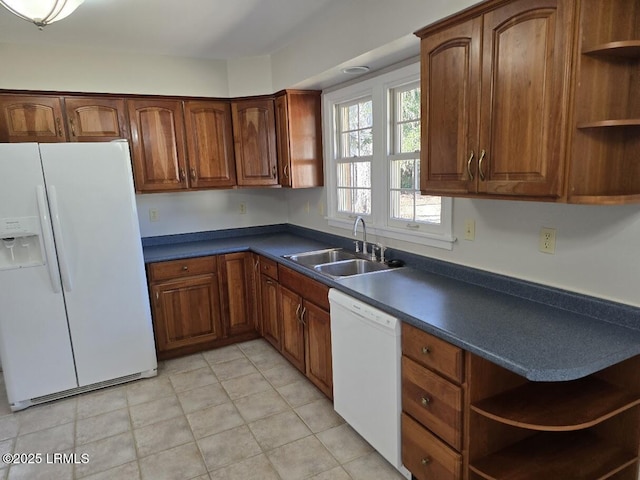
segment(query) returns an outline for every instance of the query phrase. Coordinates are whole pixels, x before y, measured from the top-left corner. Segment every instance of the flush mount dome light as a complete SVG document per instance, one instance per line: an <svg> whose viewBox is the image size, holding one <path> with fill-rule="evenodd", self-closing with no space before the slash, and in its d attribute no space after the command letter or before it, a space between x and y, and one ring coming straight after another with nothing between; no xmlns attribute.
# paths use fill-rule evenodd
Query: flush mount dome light
<svg viewBox="0 0 640 480"><path fill-rule="evenodd" d="M43 27L66 17L72 13L85 0L0 0L0 4L17 16L34 24L42 30Z"/></svg>
<svg viewBox="0 0 640 480"><path fill-rule="evenodd" d="M342 73L353 75L366 73L370 71L370 68L367 66L352 66L354 67L349 67L342 69Z"/></svg>

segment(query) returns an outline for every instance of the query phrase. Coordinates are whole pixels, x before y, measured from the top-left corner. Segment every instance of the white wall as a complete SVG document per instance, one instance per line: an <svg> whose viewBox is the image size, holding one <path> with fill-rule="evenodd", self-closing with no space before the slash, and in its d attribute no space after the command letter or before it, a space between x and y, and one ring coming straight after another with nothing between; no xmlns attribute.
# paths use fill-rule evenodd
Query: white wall
<svg viewBox="0 0 640 480"><path fill-rule="evenodd" d="M347 2L340 2L305 24L298 32L299 36L295 41L272 55L273 84L276 90L293 86L329 70L337 70L337 66L407 36L417 45L420 40L411 33L425 26L478 2L474 0L351 0Z"/></svg>
<svg viewBox="0 0 640 480"><path fill-rule="evenodd" d="M254 226L287 223L288 217L288 207L285 193L280 189L266 189L215 190L158 194L136 195L141 234L144 237ZM149 209L157 209L158 221L150 222ZM240 214L240 202L246 205L246 214Z"/></svg>
<svg viewBox="0 0 640 480"><path fill-rule="evenodd" d="M477 268L640 307L640 291L638 286L640 278L640 209L637 205L621 206L587 206L510 201L454 199L454 234L458 239L451 251L405 242L371 236L373 241L381 241L386 245L419 254ZM289 223L350 237L351 231L330 227L317 205L326 210L325 188L303 191L289 191ZM544 226L557 229L556 253L551 255L538 252L539 229ZM474 219L476 224L476 237L474 241L463 240L465 219ZM308 214L305 210L308 201L310 206Z"/></svg>
<svg viewBox="0 0 640 480"><path fill-rule="evenodd" d="M229 93L229 97L235 97L270 94L274 93L272 81L271 60L270 56L260 56L256 57L248 57L228 60L227 64Z"/></svg>
<svg viewBox="0 0 640 480"><path fill-rule="evenodd" d="M0 89L44 90L80 92L200 96L228 97L227 62L176 57L118 53L77 48L40 47L0 43Z"/></svg>

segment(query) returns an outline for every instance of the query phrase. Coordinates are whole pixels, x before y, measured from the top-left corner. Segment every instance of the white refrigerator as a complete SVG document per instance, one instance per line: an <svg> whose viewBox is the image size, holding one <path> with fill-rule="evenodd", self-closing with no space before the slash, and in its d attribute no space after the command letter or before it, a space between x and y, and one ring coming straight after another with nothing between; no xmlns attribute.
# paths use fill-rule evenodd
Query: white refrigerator
<svg viewBox="0 0 640 480"><path fill-rule="evenodd" d="M0 144L0 357L9 402L13 410L78 393L157 374L157 364L128 145L125 140L107 143Z"/></svg>

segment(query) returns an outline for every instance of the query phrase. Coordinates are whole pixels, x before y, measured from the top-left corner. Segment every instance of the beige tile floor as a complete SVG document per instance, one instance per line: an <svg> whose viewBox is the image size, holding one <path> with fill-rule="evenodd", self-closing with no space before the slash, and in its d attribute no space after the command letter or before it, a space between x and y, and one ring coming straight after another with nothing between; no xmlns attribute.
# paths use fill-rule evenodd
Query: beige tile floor
<svg viewBox="0 0 640 480"><path fill-rule="evenodd" d="M256 340L160 363L157 377L82 395L12 413L7 406L4 385L0 383L0 453L42 453L42 464L6 465L0 462L0 480L134 479L155 480L173 479L186 480L289 480L306 479L327 480L358 479L375 480L399 480L403 478L333 411L331 402L264 340ZM76 453L79 464L47 463L47 453ZM87 454L90 462L82 464L80 454Z"/></svg>

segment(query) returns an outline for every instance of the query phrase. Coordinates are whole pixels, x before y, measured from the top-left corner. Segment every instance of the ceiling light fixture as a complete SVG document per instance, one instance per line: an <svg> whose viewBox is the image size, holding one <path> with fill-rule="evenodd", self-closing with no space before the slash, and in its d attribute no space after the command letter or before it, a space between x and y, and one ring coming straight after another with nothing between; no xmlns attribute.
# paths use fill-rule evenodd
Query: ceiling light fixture
<svg viewBox="0 0 640 480"><path fill-rule="evenodd" d="M36 25L41 30L45 26L62 19L71 14L85 0L0 0L0 4L17 16Z"/></svg>
<svg viewBox="0 0 640 480"><path fill-rule="evenodd" d="M370 68L367 66L352 66L354 67L349 67L342 69L342 72L346 74L354 75L366 73L370 71Z"/></svg>

